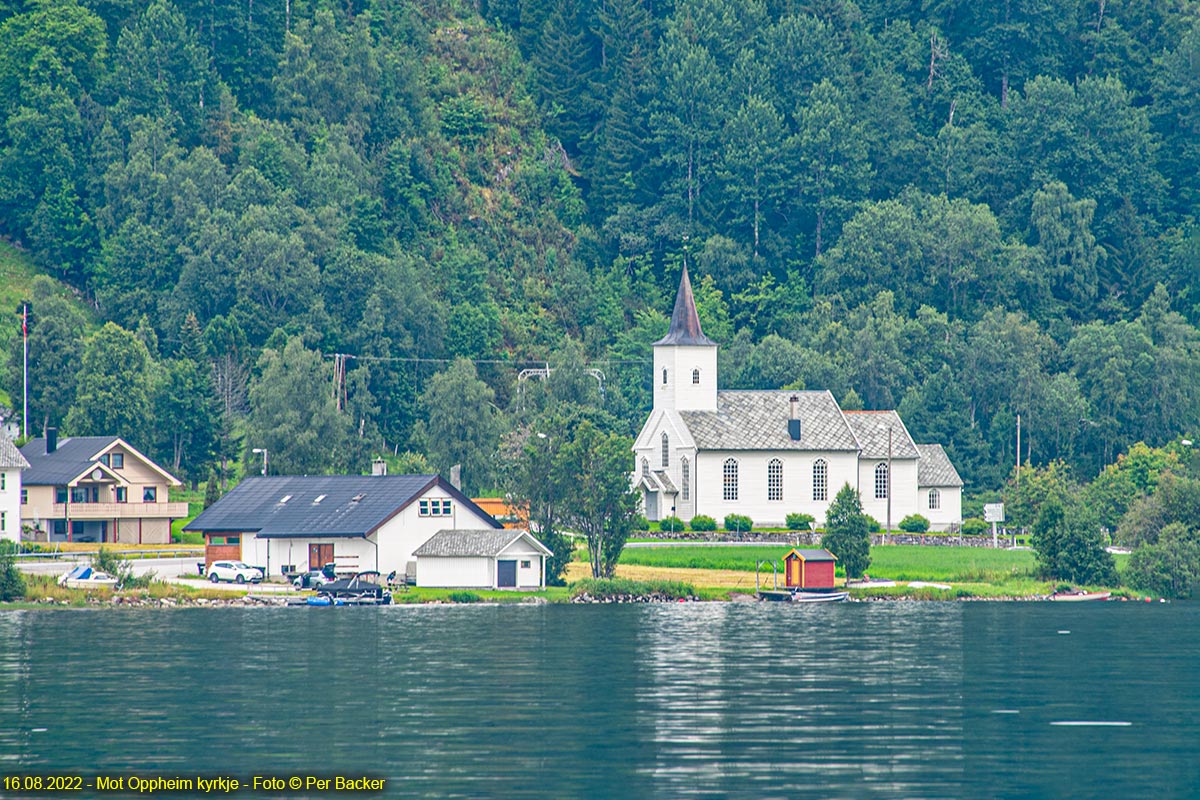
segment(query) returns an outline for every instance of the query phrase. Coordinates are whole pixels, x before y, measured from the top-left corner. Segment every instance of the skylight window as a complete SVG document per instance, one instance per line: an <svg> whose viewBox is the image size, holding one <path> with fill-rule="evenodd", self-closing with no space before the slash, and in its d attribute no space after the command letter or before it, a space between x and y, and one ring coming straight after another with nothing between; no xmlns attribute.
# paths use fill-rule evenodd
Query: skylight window
<svg viewBox="0 0 1200 800"><path fill-rule="evenodd" d="M365 498L365 494L363 492L352 497L351 501L356 503L360 501Z"/></svg>
<svg viewBox="0 0 1200 800"><path fill-rule="evenodd" d="M313 501L313 505L319 504L325 499L327 495L323 494L316 497Z"/></svg>
<svg viewBox="0 0 1200 800"><path fill-rule="evenodd" d="M282 497L279 502L281 504L286 504L292 497L293 496L289 494Z"/></svg>

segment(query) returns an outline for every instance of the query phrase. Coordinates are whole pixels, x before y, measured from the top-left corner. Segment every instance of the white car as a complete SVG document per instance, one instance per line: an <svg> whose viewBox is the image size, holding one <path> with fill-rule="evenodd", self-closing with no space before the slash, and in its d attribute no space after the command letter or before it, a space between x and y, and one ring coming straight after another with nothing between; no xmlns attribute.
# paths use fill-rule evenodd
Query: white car
<svg viewBox="0 0 1200 800"><path fill-rule="evenodd" d="M214 561L208 572L208 578L211 582L216 583L223 581L235 582L241 584L248 582L257 583L263 581L263 572L259 569L248 565L240 561L226 561Z"/></svg>

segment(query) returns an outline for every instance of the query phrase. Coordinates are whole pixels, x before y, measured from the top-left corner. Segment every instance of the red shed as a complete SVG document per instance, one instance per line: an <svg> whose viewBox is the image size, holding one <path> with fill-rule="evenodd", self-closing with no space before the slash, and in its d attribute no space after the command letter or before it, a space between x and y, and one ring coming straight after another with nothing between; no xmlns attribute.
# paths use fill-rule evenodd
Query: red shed
<svg viewBox="0 0 1200 800"><path fill-rule="evenodd" d="M834 587L834 581L836 557L826 549L792 549L784 558L786 587L797 589L830 589Z"/></svg>

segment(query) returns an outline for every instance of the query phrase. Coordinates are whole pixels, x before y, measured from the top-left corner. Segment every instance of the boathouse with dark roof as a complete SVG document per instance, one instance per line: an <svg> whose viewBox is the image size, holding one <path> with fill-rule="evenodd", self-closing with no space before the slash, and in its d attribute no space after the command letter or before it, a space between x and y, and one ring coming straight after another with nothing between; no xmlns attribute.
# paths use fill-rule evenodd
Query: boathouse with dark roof
<svg viewBox="0 0 1200 800"><path fill-rule="evenodd" d="M501 525L456 488L437 475L366 476L250 476L183 528L205 534L206 566L221 558L237 558L264 569L265 576L273 577L322 568L331 562L339 574L369 570L415 577L414 551L439 531L453 526L474 529L501 529Z"/></svg>

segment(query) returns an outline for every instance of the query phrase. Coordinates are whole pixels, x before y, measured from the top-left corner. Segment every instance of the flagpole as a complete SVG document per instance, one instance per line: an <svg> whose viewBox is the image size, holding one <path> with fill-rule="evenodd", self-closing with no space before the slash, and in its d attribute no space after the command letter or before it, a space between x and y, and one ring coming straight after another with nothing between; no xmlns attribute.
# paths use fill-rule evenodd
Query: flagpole
<svg viewBox="0 0 1200 800"><path fill-rule="evenodd" d="M27 318L27 304L23 304L22 315L23 351L23 431L22 438L28 439L28 341Z"/></svg>

